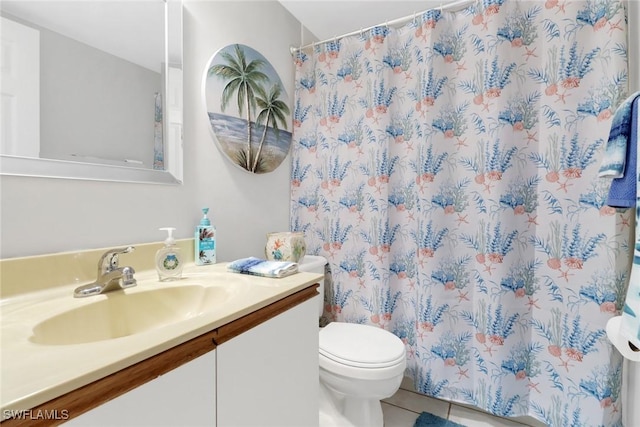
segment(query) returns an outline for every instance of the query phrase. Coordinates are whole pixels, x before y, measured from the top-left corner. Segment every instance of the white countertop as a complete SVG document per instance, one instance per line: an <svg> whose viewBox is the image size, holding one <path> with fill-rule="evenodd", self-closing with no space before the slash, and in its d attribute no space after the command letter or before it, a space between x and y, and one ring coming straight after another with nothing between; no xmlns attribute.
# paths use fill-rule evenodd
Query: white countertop
<svg viewBox="0 0 640 427"><path fill-rule="evenodd" d="M229 294L227 299L210 310L194 314L190 318L135 334L107 340L78 344L51 345L32 342L33 328L39 323L60 313L107 298L108 294L74 299L73 291L77 284L33 292L1 300L1 354L0 403L3 419L7 410L18 410L29 409L118 371L228 323L305 288L321 279L321 275L310 273L298 273L281 279L271 279L227 272L225 263L211 266L196 266L192 264L185 267L181 281L159 282L155 271L146 271L135 274L139 286L117 291L131 294L166 287L197 285L206 287L219 286L225 287Z"/></svg>

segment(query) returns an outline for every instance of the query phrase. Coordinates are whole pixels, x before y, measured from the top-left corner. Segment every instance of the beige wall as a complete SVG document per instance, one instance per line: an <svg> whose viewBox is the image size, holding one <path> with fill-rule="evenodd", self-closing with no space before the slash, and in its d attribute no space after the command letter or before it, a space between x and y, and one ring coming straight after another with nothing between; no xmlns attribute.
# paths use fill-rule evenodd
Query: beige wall
<svg viewBox="0 0 640 427"><path fill-rule="evenodd" d="M177 227L176 238L192 237L195 226L201 216L200 207L209 206L212 219L218 230L218 261L224 261L246 256L262 256L266 232L289 229L289 188L290 156L273 173L252 176L227 160L216 146L210 133L201 94L204 68L212 55L227 44L239 43L245 44L262 53L276 69L291 99L294 93L293 78L294 70L288 46L300 44L300 24L277 1L185 1L184 11L184 186L171 186L5 176L0 176L0 258L4 258L159 241L165 237L156 229L165 226Z"/></svg>

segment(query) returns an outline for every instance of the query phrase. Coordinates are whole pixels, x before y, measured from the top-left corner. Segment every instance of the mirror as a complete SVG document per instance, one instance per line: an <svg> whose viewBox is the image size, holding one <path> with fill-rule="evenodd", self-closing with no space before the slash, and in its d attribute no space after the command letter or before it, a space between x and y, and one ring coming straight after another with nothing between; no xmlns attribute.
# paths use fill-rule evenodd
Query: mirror
<svg viewBox="0 0 640 427"><path fill-rule="evenodd" d="M0 110L0 174L62 178L173 184L182 183L182 0L40 0L36 1L2 0L0 7L2 38L2 67L1 72L2 104Z"/></svg>

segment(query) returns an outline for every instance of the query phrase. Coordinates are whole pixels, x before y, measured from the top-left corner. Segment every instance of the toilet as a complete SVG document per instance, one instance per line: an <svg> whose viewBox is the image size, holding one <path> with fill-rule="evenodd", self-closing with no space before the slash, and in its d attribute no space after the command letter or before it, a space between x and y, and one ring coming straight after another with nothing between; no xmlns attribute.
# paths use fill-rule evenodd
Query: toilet
<svg viewBox="0 0 640 427"><path fill-rule="evenodd" d="M383 329L369 325L333 322L320 329L319 336L320 426L360 426L383 427L383 418L380 400L392 396L399 388L406 366L406 351L403 342L393 334ZM313 273L324 274L327 261L324 257L307 255L299 263L299 270ZM320 284L319 317L323 312L324 279Z"/></svg>

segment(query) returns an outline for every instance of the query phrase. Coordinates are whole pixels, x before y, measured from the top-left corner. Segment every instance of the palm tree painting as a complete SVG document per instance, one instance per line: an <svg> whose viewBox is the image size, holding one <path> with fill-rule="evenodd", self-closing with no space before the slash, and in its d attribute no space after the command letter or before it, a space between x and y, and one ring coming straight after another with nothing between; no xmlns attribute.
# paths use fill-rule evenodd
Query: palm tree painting
<svg viewBox="0 0 640 427"><path fill-rule="evenodd" d="M226 47L217 52L209 62L206 69L204 90L209 121L212 131L220 149L233 163L247 171L254 173L268 173L277 168L288 154L291 143L291 132L287 131L291 119L288 104L289 100L278 74L268 61L258 52L245 45L235 44Z"/></svg>

